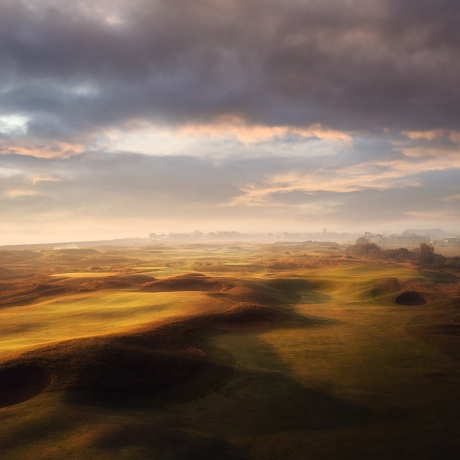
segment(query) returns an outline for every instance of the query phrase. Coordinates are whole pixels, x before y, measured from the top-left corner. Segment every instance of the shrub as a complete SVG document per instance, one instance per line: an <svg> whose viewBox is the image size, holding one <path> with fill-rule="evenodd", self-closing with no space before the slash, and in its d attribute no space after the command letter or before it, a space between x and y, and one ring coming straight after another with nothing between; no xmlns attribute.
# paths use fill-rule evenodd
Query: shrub
<svg viewBox="0 0 460 460"><path fill-rule="evenodd" d="M425 243L421 243L419 247L414 251L416 255L416 260L421 264L429 264L434 262L435 258L434 247L430 244Z"/></svg>
<svg viewBox="0 0 460 460"><path fill-rule="evenodd" d="M373 243L358 243L347 248L347 252L353 255L358 256L377 257L381 252L381 248L377 244Z"/></svg>

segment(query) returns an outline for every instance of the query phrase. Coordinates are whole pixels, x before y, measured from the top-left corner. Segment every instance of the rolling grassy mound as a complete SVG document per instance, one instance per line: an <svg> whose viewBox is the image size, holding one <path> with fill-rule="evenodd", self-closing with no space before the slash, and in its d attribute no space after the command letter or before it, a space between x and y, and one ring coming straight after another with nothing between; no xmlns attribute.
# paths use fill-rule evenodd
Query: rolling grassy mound
<svg viewBox="0 0 460 460"><path fill-rule="evenodd" d="M26 280L15 283L13 283L6 287L0 300L0 306L9 306L20 305L33 302L43 297L58 296L85 291L85 287L80 285L75 286L69 285L61 285L57 283L54 283L46 277L41 276L37 276Z"/></svg>
<svg viewBox="0 0 460 460"><path fill-rule="evenodd" d="M400 292L401 288L401 285L398 278L382 278L372 282L372 286L370 290L370 295L373 297L378 297L390 295Z"/></svg>
<svg viewBox="0 0 460 460"><path fill-rule="evenodd" d="M150 291L179 290L204 291L216 294L215 289L224 290L225 300L215 312L199 314L143 326L137 331L63 341L22 353L18 352L14 357L4 360L0 368L0 377L9 383L0 388L0 400L7 406L27 399L45 390L63 390L76 389L88 391L118 392L156 391L177 385L192 377L202 368L210 365L212 360L203 348L203 341L196 339L195 331L255 331L270 328L274 323L289 324L309 322L291 310L279 306L284 304L280 299L287 296L284 291L255 283L236 282L236 280L212 278L199 274L187 274L144 284L141 289ZM146 280L144 276L133 276L126 280L137 282ZM280 281L279 287L289 287Z"/></svg>
<svg viewBox="0 0 460 460"><path fill-rule="evenodd" d="M130 331L144 324L163 322L170 322L179 318L187 317L191 318L208 313L221 311L223 304L228 308L228 304L218 299L213 299L199 291L157 292L153 293L133 290L101 290L101 291L73 294L57 297L42 298L31 304L17 305L13 308L0 309L0 357L7 356L9 351L21 350L30 347L35 347L76 338L92 337Z"/></svg>
<svg viewBox="0 0 460 460"><path fill-rule="evenodd" d="M260 292L260 290L256 290L251 287L247 286L238 286L236 287L232 287L224 292L230 296L231 296L232 301L246 302L250 302L258 304L271 305L278 304L281 302L277 297L269 295L264 292Z"/></svg>
<svg viewBox="0 0 460 460"><path fill-rule="evenodd" d="M196 291L217 292L229 289L235 283L230 279L210 277L197 273L189 273L191 274L186 274L159 280L156 280L145 284L142 288L144 291L151 292L185 291Z"/></svg>
<svg viewBox="0 0 460 460"><path fill-rule="evenodd" d="M156 278L140 274L132 274L94 273L78 272L74 273L57 274L50 276L38 276L22 281L5 285L0 302L0 306L8 306L21 305L35 302L42 298L49 297L62 297L68 295L105 290L110 290L133 289L139 288L146 283L151 282Z"/></svg>
<svg viewBox="0 0 460 460"><path fill-rule="evenodd" d="M77 339L58 343L23 353L2 363L0 370L0 379L10 382L0 386L0 400L9 405L14 403L11 395L22 394L17 402L34 396L44 390L65 390L74 389L103 392L135 392L162 389L181 382L192 375L194 370L205 361L206 355L204 351L192 343L184 335L184 331L192 326L183 323L175 326L169 325L141 333ZM35 392L29 391L30 382L42 381L44 375L48 376L48 385L34 385Z"/></svg>
<svg viewBox="0 0 460 460"><path fill-rule="evenodd" d="M226 297L236 302L251 302L259 304L266 304L271 305L283 303L295 303L300 300L300 296L293 290L293 286L300 289L307 285L310 287L310 283L302 283L301 280L289 280L285 279L271 280L268 282L258 283L225 277L212 277L197 273L191 273L158 280L143 284L142 291L153 292L190 291L202 291L215 294L226 294L219 297L224 298Z"/></svg>

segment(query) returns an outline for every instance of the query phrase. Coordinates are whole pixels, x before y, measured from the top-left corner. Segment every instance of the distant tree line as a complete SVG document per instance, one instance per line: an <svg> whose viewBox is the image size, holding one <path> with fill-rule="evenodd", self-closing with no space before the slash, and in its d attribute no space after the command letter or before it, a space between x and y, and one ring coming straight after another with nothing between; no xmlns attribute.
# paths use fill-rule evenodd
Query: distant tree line
<svg viewBox="0 0 460 460"><path fill-rule="evenodd" d="M460 269L460 257L444 257L443 255L435 253L434 247L430 244L426 243L422 243L416 248L412 250L405 248L383 250L375 243L369 243L367 239L363 237L357 240L357 243L347 248L347 253L353 256L360 257L364 257L383 260L394 260L400 262L411 262L416 264L433 268L447 268Z"/></svg>

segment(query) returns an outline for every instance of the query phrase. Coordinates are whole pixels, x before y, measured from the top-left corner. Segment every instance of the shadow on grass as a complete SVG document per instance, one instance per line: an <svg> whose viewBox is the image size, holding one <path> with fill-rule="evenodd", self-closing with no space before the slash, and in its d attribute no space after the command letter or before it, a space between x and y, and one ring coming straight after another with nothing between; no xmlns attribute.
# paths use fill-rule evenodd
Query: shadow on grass
<svg viewBox="0 0 460 460"><path fill-rule="evenodd" d="M309 390L282 373L276 372L260 372L243 370L235 372L230 382L215 393L194 403L185 404L178 414L169 410L163 411L153 410L159 417L153 420L149 415L145 422L114 426L104 432L100 432L92 441L92 446L109 452L134 448L150 458L161 459L192 459L213 458L242 460L249 457L225 440L240 436L256 436L282 432L309 430L333 430L369 421L372 416L368 410L360 406L320 392ZM151 408L148 396L143 405L136 408L146 413Z"/></svg>
<svg viewBox="0 0 460 460"><path fill-rule="evenodd" d="M217 393L222 396L211 413L201 421L210 428L219 420L220 425L225 424L229 435L259 435L286 431L311 430L329 430L367 422L372 418L371 411L361 406L328 394L306 388L285 373L264 371L243 370L237 372L231 382Z"/></svg>
<svg viewBox="0 0 460 460"><path fill-rule="evenodd" d="M43 392L49 385L51 381L50 373L45 369L39 366L20 363L20 364L4 367L0 369L0 408L14 405L32 398Z"/></svg>
<svg viewBox="0 0 460 460"><path fill-rule="evenodd" d="M317 304L324 303L328 302L332 300L332 297L328 295L315 291L309 291L311 292L302 293L301 295L301 299L298 303L305 304Z"/></svg>
<svg viewBox="0 0 460 460"><path fill-rule="evenodd" d="M421 339L428 344L439 349L445 353L456 359L460 359L460 310L457 306L451 309L447 309L441 313L433 314L426 316L418 316L413 318L407 325L407 329L409 333Z"/></svg>
<svg viewBox="0 0 460 460"><path fill-rule="evenodd" d="M68 404L85 404L120 411L146 409L158 411L168 406L180 404L203 397L216 391L227 383L233 376L234 368L220 363L208 362L198 366L190 376L183 381L165 388L152 388L148 390L128 391L93 391L73 389L65 390L64 401Z"/></svg>
<svg viewBox="0 0 460 460"><path fill-rule="evenodd" d="M62 391L64 403L79 406L100 407L114 412L133 411L147 412L150 416L170 418L175 424L182 420L181 430L190 430L210 434L196 443L197 453L203 447L204 451L218 449L219 442L213 439L301 430L328 430L366 422L372 418L371 412L366 408L333 395L307 388L295 379L291 368L278 354L277 350L261 338L253 327L255 318L268 324L272 331L281 334L288 329L297 329L307 334L310 327L327 327L338 322L333 320L303 316L293 311L291 305L267 306L250 303L241 303L225 313L184 320L153 331L120 337L67 342L68 350L50 348L47 353L54 359L57 351L66 359L77 359L73 365L68 364L68 370L76 372L74 385ZM290 289L305 288L305 283L294 280L276 280L275 287L266 288L287 297ZM180 405L187 415L186 419L175 417L169 409L170 405ZM224 324L238 325L236 330L227 331L217 326ZM225 335L225 350L214 338ZM156 448L156 440L151 447L148 440L141 439L147 449ZM119 443L130 444L129 437L120 436ZM59 369L61 379L66 379L66 370ZM196 410L196 404L204 405L204 410ZM168 458L176 458L173 451ZM77 358L81 353L81 363Z"/></svg>
<svg viewBox="0 0 460 460"><path fill-rule="evenodd" d="M209 359L184 381L166 388L141 392L93 392L72 390L65 393L65 402L72 404L84 404L100 406L113 410L146 411L157 414L168 412L168 405L181 405L190 408L197 404L203 405L206 409L198 411L188 411L187 428L226 437L252 435L260 435L285 431L310 430L329 430L367 422L374 417L367 408L326 393L307 388L293 378L291 368L280 359L273 347L262 340L251 331L229 332L205 329L193 331L189 334L190 339L206 351ZM213 344L213 337L227 333L231 344L234 337L235 346L228 351ZM241 368L242 353L255 358L254 367ZM309 322L302 326L294 326L306 330L313 324Z"/></svg>
<svg viewBox="0 0 460 460"><path fill-rule="evenodd" d="M287 293L291 293L291 295L298 295L294 302L304 303L302 304L324 303L330 301L332 298L328 295L321 293L317 291L317 285L307 280L300 278L279 278L266 281L263 283L273 289L275 289Z"/></svg>
<svg viewBox="0 0 460 460"><path fill-rule="evenodd" d="M165 425L161 423L138 423L114 426L102 432L93 440L92 447L108 452L112 452L115 459L119 450L128 451L132 449L137 455L133 458L153 458L157 460L199 460L215 458L221 460L247 460L251 458L237 448L226 441L217 437L202 433L195 429L182 429Z"/></svg>

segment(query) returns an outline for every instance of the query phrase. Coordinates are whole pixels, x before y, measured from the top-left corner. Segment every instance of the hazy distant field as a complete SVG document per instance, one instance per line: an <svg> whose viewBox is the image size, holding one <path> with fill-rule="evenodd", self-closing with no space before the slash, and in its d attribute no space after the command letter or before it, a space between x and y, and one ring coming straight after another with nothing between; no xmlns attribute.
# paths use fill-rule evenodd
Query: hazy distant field
<svg viewBox="0 0 460 460"><path fill-rule="evenodd" d="M455 459L460 455L460 279L453 273L421 271L407 263L397 264L351 258L335 247L290 244L261 245L161 245L138 248L103 247L83 250L0 251L0 458L5 459L305 459Z"/></svg>

